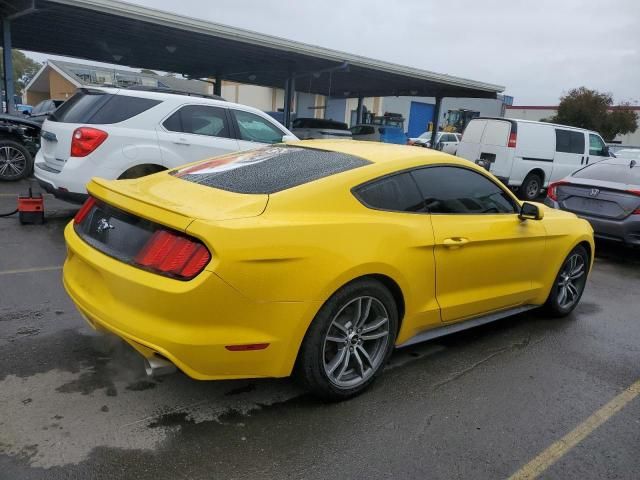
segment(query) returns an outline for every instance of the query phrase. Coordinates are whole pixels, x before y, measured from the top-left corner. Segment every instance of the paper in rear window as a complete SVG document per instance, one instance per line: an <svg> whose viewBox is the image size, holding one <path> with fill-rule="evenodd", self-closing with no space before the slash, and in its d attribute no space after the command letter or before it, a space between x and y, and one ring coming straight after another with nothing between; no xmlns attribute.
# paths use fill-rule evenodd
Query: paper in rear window
<svg viewBox="0 0 640 480"><path fill-rule="evenodd" d="M174 176L192 182L223 190L245 194L270 194L372 163L362 158L342 153L306 148L286 146L274 146L246 152L240 152L220 157L172 172Z"/></svg>

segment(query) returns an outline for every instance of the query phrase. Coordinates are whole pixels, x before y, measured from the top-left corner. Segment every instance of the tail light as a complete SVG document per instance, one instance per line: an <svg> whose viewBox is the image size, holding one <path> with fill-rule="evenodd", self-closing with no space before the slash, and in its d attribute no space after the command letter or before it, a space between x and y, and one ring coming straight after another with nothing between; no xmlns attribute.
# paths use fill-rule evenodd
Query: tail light
<svg viewBox="0 0 640 480"><path fill-rule="evenodd" d="M548 199L549 198L554 201L557 201L557 188L562 185L564 185L568 182L556 182L549 184L547 192Z"/></svg>
<svg viewBox="0 0 640 480"><path fill-rule="evenodd" d="M162 229L154 233L133 260L135 264L163 275L174 276L188 280L199 274L211 259L210 253L204 245L187 237Z"/></svg>
<svg viewBox="0 0 640 480"><path fill-rule="evenodd" d="M506 145L510 148L514 148L516 147L517 139L517 133L515 132L511 132L508 139L508 145Z"/></svg>
<svg viewBox="0 0 640 480"><path fill-rule="evenodd" d="M84 157L88 155L98 148L106 139L109 135L105 132L96 128L86 127L79 127L73 132L71 146L71 156L76 157Z"/></svg>
<svg viewBox="0 0 640 480"><path fill-rule="evenodd" d="M94 197L89 197L80 209L76 214L74 218L74 224L80 224L85 219L88 214L92 209L96 203Z"/></svg>

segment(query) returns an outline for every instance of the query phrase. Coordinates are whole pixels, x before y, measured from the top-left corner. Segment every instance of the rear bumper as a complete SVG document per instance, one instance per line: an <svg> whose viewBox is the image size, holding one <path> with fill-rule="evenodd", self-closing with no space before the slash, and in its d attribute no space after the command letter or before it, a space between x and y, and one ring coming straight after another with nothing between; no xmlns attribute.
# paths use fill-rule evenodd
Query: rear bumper
<svg viewBox="0 0 640 480"><path fill-rule="evenodd" d="M312 302L256 302L245 297L212 272L205 271L190 281L179 281L144 271L109 257L94 249L80 239L70 223L65 230L68 253L63 272L64 287L80 311L94 328L108 331L124 339L146 357L159 354L169 360L190 377L201 380L289 376L293 368L301 339L295 332L304 331L319 306ZM246 351L229 351L225 346L268 343L268 347L262 350Z"/></svg>
<svg viewBox="0 0 640 480"><path fill-rule="evenodd" d="M36 176L38 183L42 189L48 193L53 194L55 197L68 202L81 204L85 202L88 198L88 194L77 193L71 192L57 188L51 183L40 178Z"/></svg>
<svg viewBox="0 0 640 480"><path fill-rule="evenodd" d="M613 220L590 216L575 212L571 212L591 223L596 238L621 242L634 246L640 246L640 215L632 215L622 220ZM556 209L560 208L558 202L552 200L547 197L544 201L546 205Z"/></svg>

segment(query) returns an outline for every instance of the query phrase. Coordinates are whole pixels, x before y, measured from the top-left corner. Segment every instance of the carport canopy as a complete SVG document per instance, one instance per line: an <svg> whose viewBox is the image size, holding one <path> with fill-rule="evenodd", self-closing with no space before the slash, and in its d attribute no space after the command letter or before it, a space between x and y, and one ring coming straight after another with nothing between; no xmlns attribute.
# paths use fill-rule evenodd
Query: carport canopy
<svg viewBox="0 0 640 480"><path fill-rule="evenodd" d="M495 98L505 87L404 66L223 25L112 0L0 0L4 46L48 54L60 55L127 66L180 73L191 78L214 78L218 84L223 80L270 87L285 88L285 119L288 115L296 80L304 86L303 91L338 98L358 98L380 96L403 96Z"/></svg>

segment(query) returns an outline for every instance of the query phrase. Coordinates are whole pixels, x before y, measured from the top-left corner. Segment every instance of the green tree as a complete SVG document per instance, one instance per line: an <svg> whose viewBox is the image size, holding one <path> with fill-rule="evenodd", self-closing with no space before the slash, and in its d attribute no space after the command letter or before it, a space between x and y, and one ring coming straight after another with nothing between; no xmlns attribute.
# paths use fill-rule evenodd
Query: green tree
<svg viewBox="0 0 640 480"><path fill-rule="evenodd" d="M638 127L638 121L636 113L630 108L630 104L626 102L614 107L612 94L600 92L583 87L573 89L562 97L556 115L548 120L555 123L593 130L599 132L607 142L614 139L616 135L634 132Z"/></svg>
<svg viewBox="0 0 640 480"><path fill-rule="evenodd" d="M15 92L18 94L22 94L24 88L43 65L28 57L20 50L13 49L12 53L14 84ZM0 72L3 72L3 63L2 50L0 47Z"/></svg>

